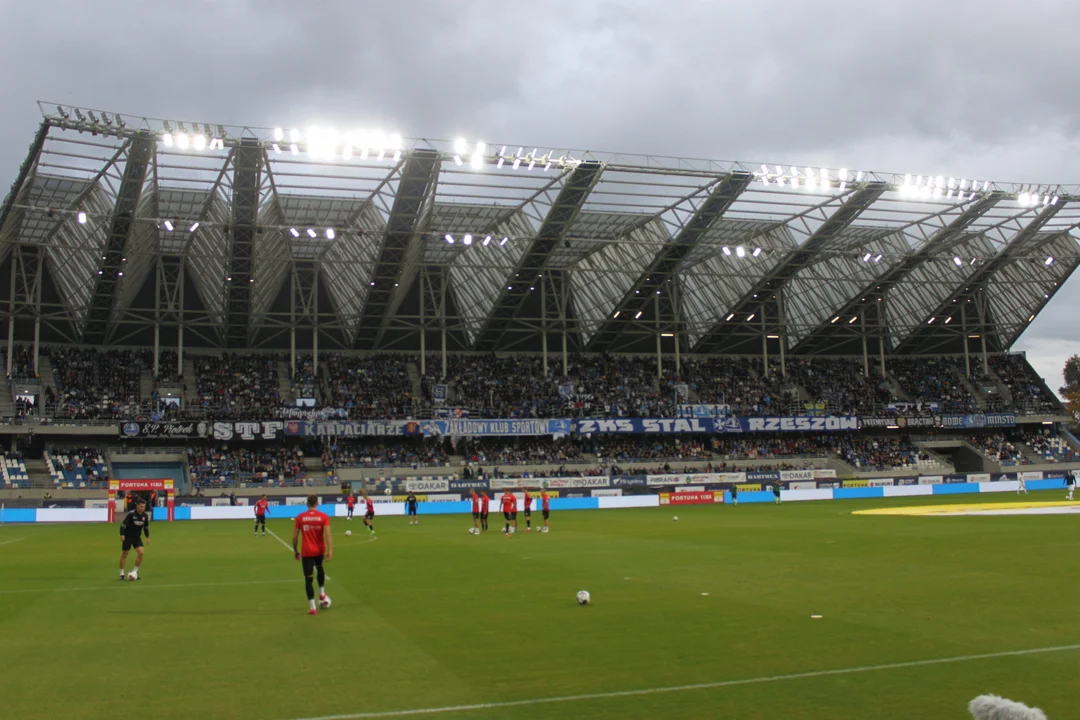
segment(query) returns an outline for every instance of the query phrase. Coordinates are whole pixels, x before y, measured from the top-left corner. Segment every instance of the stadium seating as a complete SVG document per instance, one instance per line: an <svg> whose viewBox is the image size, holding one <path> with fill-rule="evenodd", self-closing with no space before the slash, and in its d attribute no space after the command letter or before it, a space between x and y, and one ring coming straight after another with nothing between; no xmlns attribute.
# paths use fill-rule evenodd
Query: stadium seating
<svg viewBox="0 0 1080 720"><path fill-rule="evenodd" d="M193 357L196 376L196 395L194 406L222 418L259 419L275 416L282 403L278 387L277 356L270 354L236 354L225 353L218 355L198 355Z"/></svg>
<svg viewBox="0 0 1080 720"><path fill-rule="evenodd" d="M46 450L44 457L46 468L52 478L56 488L75 489L99 489L107 487L109 476L107 463L99 450L92 448L84 449L56 449Z"/></svg>
<svg viewBox="0 0 1080 720"><path fill-rule="evenodd" d="M889 361L887 368L889 373L896 379L902 391L908 395L912 401L920 403L939 403L941 412L954 413L972 413L978 408L976 399L963 381L962 360L939 358L897 358Z"/></svg>
<svg viewBox="0 0 1080 720"><path fill-rule="evenodd" d="M15 454L7 453L0 456L3 460L0 464L0 478L5 489L25 489L31 487L29 477L25 463L20 454Z"/></svg>
<svg viewBox="0 0 1080 720"><path fill-rule="evenodd" d="M1071 462L1079 462L1080 458L1070 445L1055 432L1050 430L1046 430L1041 432L1023 433L1019 439L1034 451L1042 462L1052 463Z"/></svg>
<svg viewBox="0 0 1080 720"><path fill-rule="evenodd" d="M330 469L348 467L423 467L444 466L450 461L441 444L417 440L344 440L336 441L322 450L323 468Z"/></svg>
<svg viewBox="0 0 1080 720"><path fill-rule="evenodd" d="M15 345L12 360L12 370L8 377L14 380L24 380L37 378L33 365L33 347L30 345Z"/></svg>
<svg viewBox="0 0 1080 720"><path fill-rule="evenodd" d="M870 437L864 436L842 435L834 440L837 455L856 469L870 471L887 471L900 470L912 472L918 472L926 470L941 470L945 467L935 462L929 454L919 451L909 438L897 438L878 436Z"/></svg>
<svg viewBox="0 0 1080 720"><path fill-rule="evenodd" d="M149 358L145 351L120 350L101 351L90 349L52 346L46 349L52 365L56 388L55 394L50 387L45 394L47 402L57 417L73 419L124 419L136 416L140 411L140 375Z"/></svg>
<svg viewBox="0 0 1080 720"><path fill-rule="evenodd" d="M463 456L466 462L484 465L505 465L580 463L584 461L581 445L570 440L553 440L549 438L523 438L517 441L510 441L493 438L486 438L460 442L454 450L456 454Z"/></svg>
<svg viewBox="0 0 1080 720"><path fill-rule="evenodd" d="M1031 463L1003 433L989 433L980 435L967 437L968 442L989 459L1003 466L1011 466Z"/></svg>
<svg viewBox="0 0 1080 720"><path fill-rule="evenodd" d="M1009 390L1011 395L1014 409L1024 413L1056 413L1061 411L1061 404L1048 391L1045 385L1038 377L1022 355L1002 355L989 358L989 365Z"/></svg>
<svg viewBox="0 0 1080 720"><path fill-rule="evenodd" d="M357 356L348 356L329 352L322 359L325 375L322 395L326 403L335 408L343 408L350 419L401 419L412 417L414 408L408 358L404 355L388 354Z"/></svg>
<svg viewBox="0 0 1080 720"><path fill-rule="evenodd" d="M864 377L862 361L836 358L793 358L786 362L788 378L805 390L813 406L823 406L825 413L836 415L876 415L882 408L895 399L878 376Z"/></svg>
<svg viewBox="0 0 1080 720"><path fill-rule="evenodd" d="M302 485L307 475L304 464L302 451L297 447L265 447L243 446L231 448L227 445L213 443L206 446L188 448L188 475L199 488L216 488L234 486L271 486Z"/></svg>

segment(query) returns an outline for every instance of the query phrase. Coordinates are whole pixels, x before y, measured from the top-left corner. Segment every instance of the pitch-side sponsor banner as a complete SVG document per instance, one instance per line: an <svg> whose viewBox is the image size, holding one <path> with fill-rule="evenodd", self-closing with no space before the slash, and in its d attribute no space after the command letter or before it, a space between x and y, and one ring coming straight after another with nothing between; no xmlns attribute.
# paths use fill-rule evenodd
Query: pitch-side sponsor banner
<svg viewBox="0 0 1080 720"><path fill-rule="evenodd" d="M1038 480L1043 479L1043 472L1039 471L1026 471L1017 473L1017 479L1025 481Z"/></svg>
<svg viewBox="0 0 1080 720"><path fill-rule="evenodd" d="M747 484L739 484L736 486L739 492L750 492L761 491L763 487L761 483L751 483Z"/></svg>
<svg viewBox="0 0 1080 720"><path fill-rule="evenodd" d="M611 485L614 487L629 487L634 486L638 487L647 485L647 476L613 476L611 479Z"/></svg>
<svg viewBox="0 0 1080 720"><path fill-rule="evenodd" d="M781 477L780 471L760 471L756 472L746 472L746 480L753 482L770 482L779 481Z"/></svg>
<svg viewBox="0 0 1080 720"><path fill-rule="evenodd" d="M405 488L408 492L417 493L415 492L432 493L445 493L450 491L450 482L446 480L414 479L407 479L405 482Z"/></svg>
<svg viewBox="0 0 1080 720"><path fill-rule="evenodd" d="M944 481L947 484L958 484L967 483L968 479L966 475L949 474L945 476Z"/></svg>
<svg viewBox="0 0 1080 720"><path fill-rule="evenodd" d="M797 416L793 417L731 417L714 419L704 418L679 418L641 419L635 418L579 419L574 422L578 434L659 434L694 433L797 432L832 431L854 431L858 429L858 417L838 416L816 417Z"/></svg>
<svg viewBox="0 0 1080 720"><path fill-rule="evenodd" d="M1012 427L1016 425L1016 414L985 414L979 413L966 415L942 415L941 420L941 426L947 428L961 428L968 429L991 428Z"/></svg>
<svg viewBox="0 0 1080 720"><path fill-rule="evenodd" d="M306 505L306 497L286 497L284 505ZM321 497L320 502L321 504Z"/></svg>
<svg viewBox="0 0 1080 720"><path fill-rule="evenodd" d="M652 475L647 478L647 485L655 487L660 486L702 484L737 483L746 481L746 473L726 473L698 474L689 473L687 474L672 474Z"/></svg>
<svg viewBox="0 0 1080 720"><path fill-rule="evenodd" d="M817 481L817 489L836 489L840 487L840 481Z"/></svg>
<svg viewBox="0 0 1080 720"><path fill-rule="evenodd" d="M489 481L480 479L471 479L467 480L449 480L449 489L453 492L467 492L471 490L487 490L489 487Z"/></svg>
<svg viewBox="0 0 1080 720"><path fill-rule="evenodd" d="M918 485L933 485L942 484L944 480L943 476L937 475L939 476L922 476L918 478Z"/></svg>
<svg viewBox="0 0 1080 720"><path fill-rule="evenodd" d="M896 483L893 478L876 478L868 480L868 487L883 487L892 486Z"/></svg>
<svg viewBox="0 0 1080 720"><path fill-rule="evenodd" d="M811 469L800 470L780 471L780 480L785 481L805 481L815 479L815 472Z"/></svg>
<svg viewBox="0 0 1080 720"><path fill-rule="evenodd" d="M121 480L113 479L109 481L109 488L112 492L119 491L142 490L159 490L173 489L174 483L172 479L139 479Z"/></svg>
<svg viewBox="0 0 1080 720"><path fill-rule="evenodd" d="M703 492L685 492L663 493L660 496L660 505L683 505L724 503L724 492L706 491Z"/></svg>
<svg viewBox="0 0 1080 720"><path fill-rule="evenodd" d="M866 428L898 427L900 428L917 427L935 427L940 425L940 416L898 416L896 417L864 417L860 418L861 427Z"/></svg>
<svg viewBox="0 0 1080 720"><path fill-rule="evenodd" d="M462 498L460 494L428 494L425 499L425 502L460 502Z"/></svg>
<svg viewBox="0 0 1080 720"><path fill-rule="evenodd" d="M591 489L591 497L613 497L622 495L622 488L611 488L609 489Z"/></svg>
<svg viewBox="0 0 1080 720"><path fill-rule="evenodd" d="M797 481L788 483L788 490L814 490L818 488L818 483L815 481Z"/></svg>
<svg viewBox="0 0 1080 720"><path fill-rule="evenodd" d="M814 472L814 479L831 479L836 478L836 469L815 469Z"/></svg>
<svg viewBox="0 0 1080 720"><path fill-rule="evenodd" d="M973 483L992 482L991 473L976 473L974 474L967 474L967 481Z"/></svg>
<svg viewBox="0 0 1080 720"><path fill-rule="evenodd" d="M844 488L863 488L871 486L868 480L860 480L843 480L841 486Z"/></svg>
<svg viewBox="0 0 1080 720"><path fill-rule="evenodd" d="M90 499L85 501L84 502L84 507L88 509L99 509L108 507L108 499Z"/></svg>
<svg viewBox="0 0 1080 720"><path fill-rule="evenodd" d="M919 478L915 477L905 477L901 478L896 478L896 485L901 486L909 486L916 485L920 484Z"/></svg>
<svg viewBox="0 0 1080 720"><path fill-rule="evenodd" d="M567 477L530 479L514 478L497 478L491 480L491 490L516 490L524 485L525 487L538 489L542 487L557 489L603 488L610 486L610 480L608 476L594 476L590 477Z"/></svg>
<svg viewBox="0 0 1080 720"><path fill-rule="evenodd" d="M388 497L384 496L383 502L396 503L404 503L407 499L409 495L393 495ZM425 494L414 494L418 502L428 502L429 496ZM379 498L373 498L374 501L378 502Z"/></svg>

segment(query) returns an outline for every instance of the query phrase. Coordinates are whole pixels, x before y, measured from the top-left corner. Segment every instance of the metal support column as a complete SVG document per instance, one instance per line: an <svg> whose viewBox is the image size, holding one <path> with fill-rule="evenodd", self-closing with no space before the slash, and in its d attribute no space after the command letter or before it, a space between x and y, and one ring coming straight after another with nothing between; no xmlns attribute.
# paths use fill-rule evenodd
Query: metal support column
<svg viewBox="0 0 1080 720"><path fill-rule="evenodd" d="M549 372L548 361L547 322L547 315L546 292L547 279L541 277L540 282L541 289L542 327L542 353L543 373L544 377L548 377Z"/></svg>
<svg viewBox="0 0 1080 720"><path fill-rule="evenodd" d="M426 268L420 272L419 283L419 304L420 326L420 364L419 362L420 373L422 377L426 374L426 320L425 316Z"/></svg>
<svg viewBox="0 0 1080 720"><path fill-rule="evenodd" d="M763 303L760 308L761 318L761 328L762 352L764 371L764 377L769 377L770 375L767 342L767 333L765 311L765 307Z"/></svg>
<svg viewBox="0 0 1080 720"><path fill-rule="evenodd" d="M868 341L866 333L865 313L860 317L860 321L862 340L862 348L864 371L864 377L868 378L870 377L868 352Z"/></svg>
<svg viewBox="0 0 1080 720"><path fill-rule="evenodd" d="M440 282L440 310L441 332L441 353L442 375L444 382L448 375L447 344L447 330L446 287L447 283L446 268L440 270L441 275Z"/></svg>
<svg viewBox="0 0 1080 720"><path fill-rule="evenodd" d="M660 316L659 295L654 295L654 318L656 345L657 373L658 379L662 379L662 348L660 322Z"/></svg>

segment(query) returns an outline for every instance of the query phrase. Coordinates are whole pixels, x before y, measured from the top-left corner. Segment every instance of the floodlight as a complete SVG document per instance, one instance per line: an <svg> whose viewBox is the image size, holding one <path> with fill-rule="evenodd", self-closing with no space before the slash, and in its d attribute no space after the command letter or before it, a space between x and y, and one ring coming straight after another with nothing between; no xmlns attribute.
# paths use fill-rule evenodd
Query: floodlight
<svg viewBox="0 0 1080 720"><path fill-rule="evenodd" d="M519 157L515 156L515 158L512 166L515 170L519 168L520 167L521 161Z"/></svg>
<svg viewBox="0 0 1080 720"><path fill-rule="evenodd" d="M1055 196L1053 196L1050 203L1052 205L1056 205L1058 202L1059 198L1056 194Z"/></svg>
<svg viewBox="0 0 1080 720"><path fill-rule="evenodd" d="M757 257L761 255L762 252L762 248L758 247L756 247L752 253L753 257Z"/></svg>
<svg viewBox="0 0 1080 720"><path fill-rule="evenodd" d="M197 220L189 228L189 232L195 232L198 228L200 224Z"/></svg>
<svg viewBox="0 0 1080 720"><path fill-rule="evenodd" d="M197 134L193 136L192 144L195 150L204 150L206 146L206 137L201 134Z"/></svg>
<svg viewBox="0 0 1080 720"><path fill-rule="evenodd" d="M953 318L950 316L945 321L944 320L945 324L949 324Z"/></svg>
<svg viewBox="0 0 1080 720"><path fill-rule="evenodd" d="M327 228L325 232L326 238L328 240L334 240L336 236L336 232L335 232L334 228Z"/></svg>
<svg viewBox="0 0 1080 720"><path fill-rule="evenodd" d="M912 184L911 181L911 175L909 174L905 174L905 177L903 185L905 186L909 186Z"/></svg>
<svg viewBox="0 0 1080 720"><path fill-rule="evenodd" d="M1036 315L1032 315L1028 317L1028 322L1032 322L1034 320L1035 316Z"/></svg>
<svg viewBox="0 0 1080 720"><path fill-rule="evenodd" d="M727 246L722 246L722 251L724 255L729 256L731 255L731 251L729 247Z"/></svg>
<svg viewBox="0 0 1080 720"><path fill-rule="evenodd" d="M734 317L734 313L732 313L727 316L726 321L731 321Z"/></svg>
<svg viewBox="0 0 1080 720"><path fill-rule="evenodd" d="M963 264L962 260L958 257L954 256L953 260L955 264L959 267Z"/></svg>
<svg viewBox="0 0 1080 720"><path fill-rule="evenodd" d="M635 316L635 319L640 319L643 313L643 311L638 311Z"/></svg>
<svg viewBox="0 0 1080 720"><path fill-rule="evenodd" d="M280 154L281 153L281 149L279 144L277 143L272 143L272 148L276 154Z"/></svg>
<svg viewBox="0 0 1080 720"><path fill-rule="evenodd" d="M300 141L300 133L298 129L294 128L289 131L289 138L290 144L298 144Z"/></svg>
<svg viewBox="0 0 1080 720"><path fill-rule="evenodd" d="M932 324L936 319L936 317L931 317L928 321L927 325L928 324Z"/></svg>
<svg viewBox="0 0 1080 720"><path fill-rule="evenodd" d="M57 104L56 108L59 114L63 119L68 120L69 116L68 112L61 106Z"/></svg>
<svg viewBox="0 0 1080 720"><path fill-rule="evenodd" d="M746 252L744 247L742 246L737 246L736 251L737 256L741 258L745 256Z"/></svg>
<svg viewBox="0 0 1080 720"><path fill-rule="evenodd" d="M300 235L299 231L295 228L290 228L289 232L294 238L298 238Z"/></svg>
<svg viewBox="0 0 1080 720"><path fill-rule="evenodd" d="M502 168L505 160L502 156L500 156L497 163L497 168Z"/></svg>
<svg viewBox="0 0 1080 720"><path fill-rule="evenodd" d="M74 108L75 113L77 118L80 122L85 122L85 117L79 108Z"/></svg>
<svg viewBox="0 0 1080 720"><path fill-rule="evenodd" d="M867 252L864 256L863 258L863 262L869 262L872 256L871 252Z"/></svg>
<svg viewBox="0 0 1080 720"><path fill-rule="evenodd" d="M957 198L959 202L964 202L965 198L965 192L963 191L959 191L957 195Z"/></svg>
<svg viewBox="0 0 1080 720"><path fill-rule="evenodd" d="M613 319L618 318L621 313L622 312L617 310L614 314L613 317Z"/></svg>
<svg viewBox="0 0 1080 720"><path fill-rule="evenodd" d="M1054 256L1048 256L1044 262L1044 265L1048 267L1053 264L1054 260Z"/></svg>
<svg viewBox="0 0 1080 720"><path fill-rule="evenodd" d="M167 147L172 147L174 143L174 139L172 133L167 132L163 134L162 139L163 144Z"/></svg>
<svg viewBox="0 0 1080 720"><path fill-rule="evenodd" d="M1043 206L1045 206L1049 205L1050 201L1050 195L1048 194L1043 197L1043 203L1042 201Z"/></svg>
<svg viewBox="0 0 1080 720"><path fill-rule="evenodd" d="M310 238L314 239L318 236L317 235L316 231L312 228L308 228L306 232L307 232L307 234Z"/></svg>
<svg viewBox="0 0 1080 720"><path fill-rule="evenodd" d="M972 257L969 263L969 267L970 265L974 265L977 261L977 258L973 257Z"/></svg>
<svg viewBox="0 0 1080 720"><path fill-rule="evenodd" d="M85 224L87 220L87 216L86 212L80 211L77 216L78 225Z"/></svg>
<svg viewBox="0 0 1080 720"><path fill-rule="evenodd" d="M485 247L486 246L490 243L492 239L492 235L487 235L484 239L482 243Z"/></svg>
<svg viewBox="0 0 1080 720"><path fill-rule="evenodd" d="M292 144L290 147L290 151L294 156L299 154L299 149L297 144Z"/></svg>
<svg viewBox="0 0 1080 720"><path fill-rule="evenodd" d="M274 128L273 135L274 141L279 143L283 141L285 136L283 128Z"/></svg>
<svg viewBox="0 0 1080 720"><path fill-rule="evenodd" d="M878 263L882 260L883 256L882 254L878 254L874 259L874 263Z"/></svg>
<svg viewBox="0 0 1080 720"><path fill-rule="evenodd" d="M123 275L123 271L118 271L117 275L120 277L124 276Z"/></svg>
<svg viewBox="0 0 1080 720"><path fill-rule="evenodd" d="M171 220L165 220L163 224L165 228L168 232L171 232L175 229Z"/></svg>
<svg viewBox="0 0 1080 720"><path fill-rule="evenodd" d="M458 155L463 155L467 153L468 148L466 140L460 137L454 140L453 145L454 153Z"/></svg>
<svg viewBox="0 0 1080 720"><path fill-rule="evenodd" d="M468 233L464 235L463 240L463 244L467 246L471 245L473 240L473 236L472 235Z"/></svg>
<svg viewBox="0 0 1080 720"><path fill-rule="evenodd" d="M463 162L461 158L460 155L456 155L455 154L454 159L456 165L460 166L464 163Z"/></svg>
<svg viewBox="0 0 1080 720"><path fill-rule="evenodd" d="M500 241L500 246L504 246L508 241L508 237L504 236Z"/></svg>
<svg viewBox="0 0 1080 720"><path fill-rule="evenodd" d="M753 313L748 316L747 321L748 322L752 321L756 316L756 313Z"/></svg>
<svg viewBox="0 0 1080 720"><path fill-rule="evenodd" d="M552 164L550 157L546 160L546 163L544 167L544 171L546 172L551 168Z"/></svg>
<svg viewBox="0 0 1080 720"><path fill-rule="evenodd" d="M188 149L190 143L190 139L186 133L181 132L177 135L176 140L176 144L179 149L184 150Z"/></svg>
<svg viewBox="0 0 1080 720"><path fill-rule="evenodd" d="M858 316L853 316L848 322L848 324L851 324L857 321L858 320Z"/></svg>
<svg viewBox="0 0 1080 720"><path fill-rule="evenodd" d="M1029 204L1030 200L1029 192L1023 191L1018 196L1017 201L1020 206L1025 207Z"/></svg>
<svg viewBox="0 0 1080 720"><path fill-rule="evenodd" d="M530 160L529 164L527 169L530 171L535 167L535 160Z"/></svg>
<svg viewBox="0 0 1080 720"><path fill-rule="evenodd" d="M452 235L448 234L447 233L444 237L444 238L448 244L454 244L455 241Z"/></svg>
<svg viewBox="0 0 1080 720"><path fill-rule="evenodd" d="M838 315L831 320L831 324L834 324L840 319Z"/></svg>

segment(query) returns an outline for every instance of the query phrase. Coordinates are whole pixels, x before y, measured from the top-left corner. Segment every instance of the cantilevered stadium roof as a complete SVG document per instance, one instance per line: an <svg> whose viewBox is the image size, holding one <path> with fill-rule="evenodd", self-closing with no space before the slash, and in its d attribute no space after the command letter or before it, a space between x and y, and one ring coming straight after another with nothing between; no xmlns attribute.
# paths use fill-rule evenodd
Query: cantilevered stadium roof
<svg viewBox="0 0 1080 720"><path fill-rule="evenodd" d="M444 142L362 132L236 127L145 118L42 103L43 121L0 212L0 293L22 339L39 319L43 340L125 344L146 343L156 323L165 342L182 324L187 344L231 348L288 346L290 330L317 331L321 348L419 349L422 328L430 350L445 335L455 350L532 351L547 342L588 351L674 351L744 354L763 350L826 355L862 353L864 345L896 354L960 352L969 337L985 338L991 352L1008 349L1079 264L1080 187L997 182L969 177L845 169L643 156L466 141Z"/></svg>

